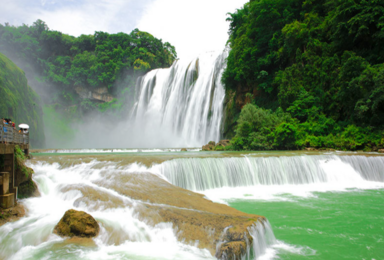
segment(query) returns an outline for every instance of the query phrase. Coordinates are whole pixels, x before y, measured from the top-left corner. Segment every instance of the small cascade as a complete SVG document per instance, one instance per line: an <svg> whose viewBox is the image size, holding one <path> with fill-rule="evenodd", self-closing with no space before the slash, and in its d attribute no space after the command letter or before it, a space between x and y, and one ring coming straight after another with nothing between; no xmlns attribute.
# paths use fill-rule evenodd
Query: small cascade
<svg viewBox="0 0 384 260"><path fill-rule="evenodd" d="M233 259L234 260L238 259L247 260L256 260L267 255L267 251L272 249L274 245L278 244L279 242L275 237L270 224L268 220L260 220L255 222L252 226L248 227L248 234L244 233L244 240L232 241L221 240L217 245L217 252L216 256L218 259L225 260ZM236 246L228 250L232 246L228 246L228 242L230 243L244 241L245 239L246 248L238 247ZM223 232L223 237L225 237L228 231L231 226L228 226ZM220 248L224 245L224 249L222 252ZM266 259L272 259L267 257Z"/></svg>
<svg viewBox="0 0 384 260"><path fill-rule="evenodd" d="M212 140L217 142L220 138L220 130L222 122L223 106L225 92L221 82L221 76L226 64L227 51L223 53L207 53L191 61L177 60L171 68L153 70L137 81L136 88L136 96L131 116L132 128L138 132L143 144L160 147L198 147Z"/></svg>
<svg viewBox="0 0 384 260"><path fill-rule="evenodd" d="M177 159L165 162L157 166L157 170L171 183L186 189L197 191L201 191L225 187L241 187L265 185L291 185L314 184L324 183L331 184L351 184L351 187L357 187L359 183L366 181L384 182L384 157L348 156L326 155L320 155L316 156L269 157L214 158L199 158Z"/></svg>
<svg viewBox="0 0 384 260"><path fill-rule="evenodd" d="M253 226L248 229L249 233L253 239L252 244L250 248L250 252L247 253L247 255L246 259L257 259L266 254L268 249L272 246L277 243L277 241L275 237L271 226L268 220L267 220L263 222L256 222Z"/></svg>

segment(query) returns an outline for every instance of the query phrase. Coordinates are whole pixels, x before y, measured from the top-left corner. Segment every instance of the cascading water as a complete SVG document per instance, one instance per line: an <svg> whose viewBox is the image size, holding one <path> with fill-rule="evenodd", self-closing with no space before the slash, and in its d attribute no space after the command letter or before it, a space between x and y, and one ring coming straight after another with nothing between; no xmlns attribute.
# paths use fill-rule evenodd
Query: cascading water
<svg viewBox="0 0 384 260"><path fill-rule="evenodd" d="M196 191L201 191L224 187L236 187L262 185L291 185L325 183L358 183L365 180L370 181L377 181L384 182L384 157L347 156L325 155L317 156L272 157L212 158L199 158L177 159L165 162L157 167L161 174L172 183L183 188Z"/></svg>
<svg viewBox="0 0 384 260"><path fill-rule="evenodd" d="M221 76L226 64L225 60L227 56L226 50L224 53L207 53L191 61L177 60L171 68L153 70L138 80L136 87L136 99L131 117L133 124L132 128L139 132L144 144L149 143L158 147L198 147L210 141L218 141L220 138L220 130L222 122L223 106L225 92L221 82Z"/></svg>
<svg viewBox="0 0 384 260"><path fill-rule="evenodd" d="M384 157L378 156L371 157L357 156L318 155L319 156L263 157L201 158L182 158L169 161L153 166L153 170L173 184L186 189L204 193L209 199L220 202L226 202L222 199L242 198L255 199L279 199L278 195L286 193L298 196L312 196L313 191L342 191L352 188L360 188L364 189L384 187Z"/></svg>
<svg viewBox="0 0 384 260"><path fill-rule="evenodd" d="M0 259L104 259L214 259L208 251L178 242L176 235L171 223L160 223L153 227L138 218L134 212L134 208L137 203L128 197L122 195L113 190L102 185L107 180L115 180L117 185L122 183L120 179L130 172L135 171L135 165L129 166L125 169L119 169L114 163L94 162L76 165L66 168L62 168L57 164L40 164L32 165L36 173L34 179L37 183L41 193L41 197L27 199L22 202L28 210L27 216L15 222L8 223L0 227ZM72 208L85 211L93 215L101 226L100 234L94 239L94 243L83 244L67 242L62 238L52 233L53 229L63 215L65 211Z"/></svg>
<svg viewBox="0 0 384 260"><path fill-rule="evenodd" d="M127 175L145 173L151 170L137 163L121 166L113 162L105 162L94 161L87 163L83 163L64 167L56 163L51 164L41 163L30 165L35 170L34 179L38 186L42 196L22 201L28 211L27 217L0 227L0 259L123 259L214 259L208 250L198 248L193 245L187 245L178 241L177 232L170 223L161 223L154 226L149 225L135 213L135 208L147 202L134 200L117 192L132 184L124 182ZM88 212L98 221L101 227L99 234L90 245L73 242L69 242L53 233L53 229L63 215L65 211L72 208ZM253 239L253 243L248 249L256 256L264 255L276 242L271 228L267 221L263 223L256 222L249 232ZM257 259L254 257L246 259Z"/></svg>

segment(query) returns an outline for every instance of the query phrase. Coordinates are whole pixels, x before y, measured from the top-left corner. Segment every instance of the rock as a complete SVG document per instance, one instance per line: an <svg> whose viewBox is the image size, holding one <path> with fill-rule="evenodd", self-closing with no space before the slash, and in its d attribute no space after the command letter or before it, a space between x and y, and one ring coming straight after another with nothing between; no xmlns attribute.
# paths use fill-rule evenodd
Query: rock
<svg viewBox="0 0 384 260"><path fill-rule="evenodd" d="M310 147L306 147L305 150L310 151L316 151L317 149Z"/></svg>
<svg viewBox="0 0 384 260"><path fill-rule="evenodd" d="M9 222L15 221L25 216L25 210L22 204L18 204L14 207L9 209L1 209L0 207L0 226Z"/></svg>
<svg viewBox="0 0 384 260"><path fill-rule="evenodd" d="M214 141L210 141L208 144L203 146L202 149L204 151L213 151L215 147L215 145L216 145Z"/></svg>
<svg viewBox="0 0 384 260"><path fill-rule="evenodd" d="M186 148L182 148L181 151L182 152L187 152L187 149Z"/></svg>
<svg viewBox="0 0 384 260"><path fill-rule="evenodd" d="M225 140L218 141L220 142L216 145L220 145L224 147L225 147L229 145L230 145L230 140L229 139L225 139Z"/></svg>
<svg viewBox="0 0 384 260"><path fill-rule="evenodd" d="M23 199L23 198L36 197L40 196L40 193L36 184L32 179L30 179L20 184L18 188L18 198Z"/></svg>
<svg viewBox="0 0 384 260"><path fill-rule="evenodd" d="M384 149L378 149L379 154L380 153L384 153Z"/></svg>
<svg viewBox="0 0 384 260"><path fill-rule="evenodd" d="M78 211L71 209L66 212L58 224L54 227L54 233L55 233L63 237L75 237L73 236L82 237L94 237L98 235L100 229L98 224L92 216L87 213L82 211Z"/></svg>
<svg viewBox="0 0 384 260"><path fill-rule="evenodd" d="M265 217L242 212L223 204L215 203L205 198L204 195L180 188L171 184L159 177L149 173L142 173L126 175L121 181L124 183L130 183L131 185L123 185L120 187L113 186L118 193L138 201L150 202L143 205L138 205L134 208L140 219L153 226L162 223L172 223L175 230L180 230L177 234L178 240L186 244L193 244L199 240L198 247L209 250L212 255L220 254L220 246L233 248L231 252L236 249L233 246L240 243L224 245L226 243L237 241L246 241L246 237L251 245L253 240L249 233L249 228L255 225L256 222L261 222L265 221ZM100 196L97 199L110 205L112 199L105 196ZM91 195L85 187L76 187L86 197ZM116 205L125 205L123 201L115 201Z"/></svg>
<svg viewBox="0 0 384 260"><path fill-rule="evenodd" d="M218 250L215 256L219 259L223 259L227 260L231 259L232 260L239 259L243 259L243 257L246 253L247 249L247 245L245 241L233 241L222 244Z"/></svg>
<svg viewBox="0 0 384 260"><path fill-rule="evenodd" d="M104 87L102 87L94 89L89 89L85 87L81 86L79 86L75 88L76 93L83 99L88 99L101 102L109 102L113 100L115 98L110 94L108 92L108 88Z"/></svg>

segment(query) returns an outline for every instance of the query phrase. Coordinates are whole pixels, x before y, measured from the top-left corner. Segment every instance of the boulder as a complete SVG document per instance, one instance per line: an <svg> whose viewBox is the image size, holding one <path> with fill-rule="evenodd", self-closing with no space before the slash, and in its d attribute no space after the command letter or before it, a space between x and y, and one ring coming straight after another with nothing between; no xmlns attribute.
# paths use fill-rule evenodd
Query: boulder
<svg viewBox="0 0 384 260"><path fill-rule="evenodd" d="M36 184L32 179L31 179L21 183L18 187L18 194L17 194L19 199L34 197L39 197L40 195L40 193Z"/></svg>
<svg viewBox="0 0 384 260"><path fill-rule="evenodd" d="M1 209L0 207L0 226L1 226L9 222L15 221L20 219L20 218L25 216L25 212L26 213L23 205L21 204L17 204L16 206L8 209Z"/></svg>
<svg viewBox="0 0 384 260"><path fill-rule="evenodd" d="M215 147L215 145L216 145L214 141L210 141L208 144L203 146L202 149L204 151L213 151Z"/></svg>
<svg viewBox="0 0 384 260"><path fill-rule="evenodd" d="M220 142L216 145L218 146L219 145L225 147L229 145L230 145L230 140L229 139L225 139L225 140L218 141Z"/></svg>
<svg viewBox="0 0 384 260"><path fill-rule="evenodd" d="M379 154L380 153L384 153L384 149L378 149Z"/></svg>
<svg viewBox="0 0 384 260"><path fill-rule="evenodd" d="M78 211L71 209L66 212L58 224L54 227L54 233L55 233L63 237L94 237L98 235L100 229L98 224L92 216L87 213L82 211Z"/></svg>
<svg viewBox="0 0 384 260"><path fill-rule="evenodd" d="M243 256L246 254L247 250L247 245L245 241L230 241L232 242L227 242L221 245L216 253L216 256L218 259L229 260L243 259Z"/></svg>
<svg viewBox="0 0 384 260"><path fill-rule="evenodd" d="M187 149L186 148L182 148L181 151L182 152L187 152Z"/></svg>

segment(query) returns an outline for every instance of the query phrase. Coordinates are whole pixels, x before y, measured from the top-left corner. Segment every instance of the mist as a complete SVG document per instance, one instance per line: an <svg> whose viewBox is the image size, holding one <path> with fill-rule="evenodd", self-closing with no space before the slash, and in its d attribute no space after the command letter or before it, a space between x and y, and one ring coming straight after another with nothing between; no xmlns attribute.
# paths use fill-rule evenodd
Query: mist
<svg viewBox="0 0 384 260"><path fill-rule="evenodd" d="M65 136L57 136L54 129L46 128L46 138L47 148L187 148L200 147L210 141L218 141L221 137L221 130L223 114L223 105L225 92L221 82L221 76L224 68L227 51L222 52L209 52L191 60L177 60L170 69L156 69L137 79L133 94L127 101L127 104L117 117L114 113L101 114L94 111L86 114L81 122L72 123L69 127L73 132Z"/></svg>

